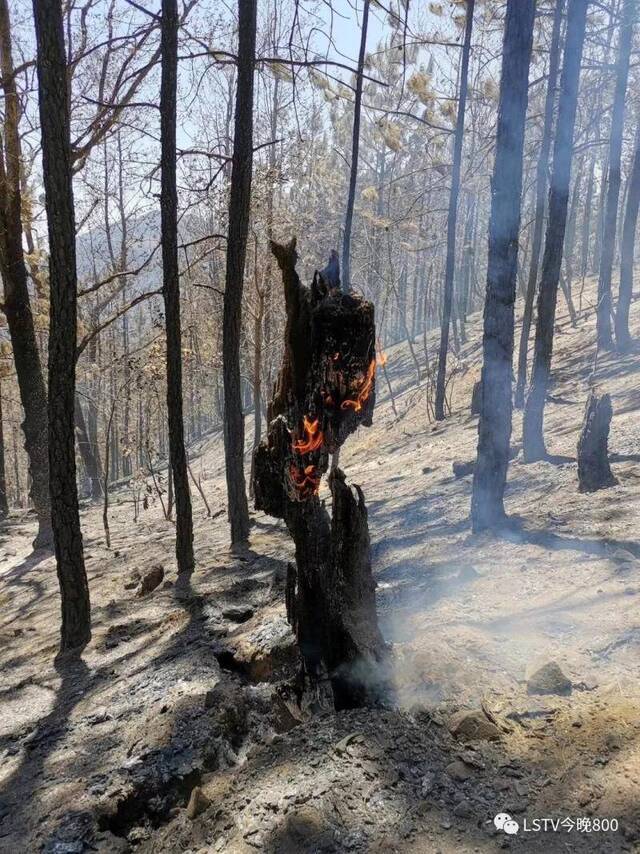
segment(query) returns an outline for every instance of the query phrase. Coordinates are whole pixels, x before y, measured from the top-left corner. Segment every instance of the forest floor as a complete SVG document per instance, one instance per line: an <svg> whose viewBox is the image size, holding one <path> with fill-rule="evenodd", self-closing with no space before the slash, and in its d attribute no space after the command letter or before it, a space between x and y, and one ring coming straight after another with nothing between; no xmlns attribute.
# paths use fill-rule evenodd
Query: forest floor
<svg viewBox="0 0 640 854"><path fill-rule="evenodd" d="M468 522L472 476L454 477L452 462L474 460L478 420L469 414L471 391L480 369L481 317L472 317L453 386L453 415L443 424L428 423L425 384L418 386L407 345L390 348L388 367L397 415L380 376L374 426L349 439L340 461L349 479L361 484L367 500L381 624L392 651L398 706L388 709L341 712L298 710L287 687L297 661L284 610L284 576L293 548L283 526L257 513L248 550L229 551L226 517L207 518L198 494L194 494L197 570L189 586L176 585L172 527L154 501L134 524L130 492L114 493L111 520L112 549L106 549L99 508L85 508L83 522L93 613L93 640L76 666L54 667L60 622L54 560L32 555L33 521L15 514L0 530L0 851L5 852L242 852L488 852L506 848L536 852L640 851L640 447L640 353L605 358L598 365L599 388L612 394L614 412L609 449L618 485L591 495L578 493L575 451L594 360L593 283L589 283L576 331L560 305L554 360L554 387L545 412L550 460L526 466L518 455L510 467L506 508L519 522L505 537L473 536ZM190 452L214 515L225 506L222 440L216 433ZM529 695L527 679L537 667L555 661L568 678L564 694ZM162 564L166 580L150 594L138 597L136 572L142 575ZM507 812L520 826L516 836L495 828L493 818ZM536 818L565 821L557 830L535 831ZM618 831L597 830L601 819L617 819ZM631 318L640 336L640 305L634 302ZM520 436L520 415L515 414L514 443ZM474 713L460 724L460 710Z"/></svg>

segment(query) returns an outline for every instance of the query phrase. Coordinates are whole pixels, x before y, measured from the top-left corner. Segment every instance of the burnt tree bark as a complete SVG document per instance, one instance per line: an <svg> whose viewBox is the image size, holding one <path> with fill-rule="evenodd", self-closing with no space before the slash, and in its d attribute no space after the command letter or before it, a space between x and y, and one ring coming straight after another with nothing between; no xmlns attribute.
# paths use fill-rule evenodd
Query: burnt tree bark
<svg viewBox="0 0 640 854"><path fill-rule="evenodd" d="M316 690L329 678L336 709L354 707L378 700L384 690L385 680L381 667L386 649L376 620L375 583L372 579L366 505L359 487L353 493L340 469L332 469L329 479L333 513L331 519L318 493L322 476L328 471L330 454L335 454L347 438L361 424L370 425L375 397L375 333L373 304L332 287L316 272L311 289L302 285L295 270L297 256L294 239L288 246L271 244L283 277L287 317L283 361L269 408L267 436L256 452L254 489L257 508L284 520L295 544L296 568L290 570L287 601L289 619L297 637L303 661L304 682Z"/></svg>
<svg viewBox="0 0 640 854"><path fill-rule="evenodd" d="M82 649L91 638L89 589L85 570L76 478L75 441L75 377L77 325L77 284L74 210L70 137L69 93L61 0L34 0L33 7L37 47L38 92L43 154L43 177L49 238L50 306L48 400L49 454L51 513L55 550L62 602L61 652Z"/></svg>
<svg viewBox="0 0 640 854"><path fill-rule="evenodd" d="M634 154L631 174L629 180L620 252L620 271L619 294L615 322L615 329L617 348L623 352L629 349L631 345L631 338L629 330L629 314L633 289L633 271L638 214L640 205L640 120L636 130Z"/></svg>
<svg viewBox="0 0 640 854"><path fill-rule="evenodd" d="M612 305L611 292L611 281L616 239L616 231L621 175L621 162L626 94L633 37L633 31L637 10L637 0L623 0L622 16L616 65L616 78L612 113L609 152L609 163L607 193L603 227L598 288L597 319L597 342L598 348L610 349L613 345L611 322Z"/></svg>
<svg viewBox="0 0 640 854"><path fill-rule="evenodd" d="M443 300L443 309L435 395L435 420L445 420L446 371L453 299L456 247L456 234L461 165L466 105L468 90L468 73L475 0L467 0L465 32L461 61L458 108L455 133L452 172L447 222L447 243Z"/></svg>
<svg viewBox="0 0 640 854"><path fill-rule="evenodd" d="M515 396L515 406L520 409L524 404L527 369L528 349L538 275L546 205L547 180L553 131L554 109L559 68L561 29L564 7L564 0L557 0L555 8L549 58L549 67L547 87L545 99L543 132L536 170L536 199L532 246L518 356L518 366Z"/></svg>
<svg viewBox="0 0 640 854"><path fill-rule="evenodd" d="M528 77L533 35L535 0L509 0L506 12L494 171L492 181L492 198L489 232L488 268L484 320L482 386L477 462L474 471L471 511L473 530L478 531L499 525L505 518L503 499L509 458L509 448L512 425L512 364L514 341L514 315L523 164L523 147L528 94Z"/></svg>
<svg viewBox="0 0 640 854"><path fill-rule="evenodd" d="M565 234L573 152L573 141L588 0L569 0L566 35L552 173L550 181L549 208L540 288L538 298L538 309L532 378L523 419L523 445L525 462L532 462L546 457L543 429L544 408L551 365L555 316Z"/></svg>
<svg viewBox="0 0 640 854"><path fill-rule="evenodd" d="M240 358L243 284L250 211L253 152L253 94L256 36L257 0L238 0L238 17L239 35L234 130L234 144L232 161L223 321L224 437L228 509L232 546L248 540L250 524L244 472L244 419L242 405Z"/></svg>
<svg viewBox="0 0 640 854"><path fill-rule="evenodd" d="M12 52L11 23L7 0L0 0L0 68L2 75L4 95L4 130L3 149L0 153L0 266L4 289L4 311L9 329L24 419L22 426L28 459L31 485L30 494L38 519L38 531L33 548L50 547L53 541L51 524L47 422L47 395L31 308L23 246L21 179L21 147L19 131L21 108L16 86Z"/></svg>
<svg viewBox="0 0 640 854"><path fill-rule="evenodd" d="M179 573L192 573L194 566L192 512L185 447L182 392L182 360L177 222L176 145L176 107L178 51L178 19L177 0L162 0L161 43L162 62L160 104L161 128L161 230L166 339L167 404L169 434L169 453L173 479L176 513L176 558Z"/></svg>
<svg viewBox="0 0 640 854"><path fill-rule="evenodd" d="M577 452L579 487L579 492L593 492L616 484L617 480L613 475L610 467L608 453L608 441L612 412L611 398L607 393L601 396L592 391L587 401L582 429L577 446Z"/></svg>
<svg viewBox="0 0 640 854"><path fill-rule="evenodd" d="M368 22L370 0L364 0L359 56L357 69L352 132L352 144L349 185L344 227L342 262L343 273L342 284L344 290L348 293L351 289L350 266L350 249L353 218L358 171L360 136L361 108Z"/></svg>

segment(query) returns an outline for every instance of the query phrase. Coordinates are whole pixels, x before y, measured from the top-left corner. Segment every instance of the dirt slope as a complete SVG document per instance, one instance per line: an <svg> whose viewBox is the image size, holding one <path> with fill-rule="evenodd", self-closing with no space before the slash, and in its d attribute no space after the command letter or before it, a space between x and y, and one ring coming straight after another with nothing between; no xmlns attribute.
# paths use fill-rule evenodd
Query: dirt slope
<svg viewBox="0 0 640 854"><path fill-rule="evenodd" d="M57 671L52 665L57 643L59 605L53 560L30 557L31 521L15 516L0 531L0 673L0 851L230 851L484 852L509 847L530 851L640 851L640 671L640 541L636 528L640 508L639 385L640 355L606 357L598 367L598 383L613 396L611 443L617 486L594 495L578 494L575 449L593 364L594 323L592 283L587 286L577 332L560 309L556 344L553 398L546 407L550 461L526 466L517 458L509 469L508 510L521 521L508 538L472 537L468 523L471 477L454 478L451 463L474 459L477 421L468 414L472 386L479 373L481 318L473 318L453 386L453 414L443 426L428 424L425 386L416 387L414 365L406 344L389 349L388 375L395 393L395 414L381 376L374 426L348 441L340 465L363 489L368 503L381 619L393 656L399 708L339 714L299 712L285 688L296 659L283 612L283 573L293 550L283 527L257 515L249 551L230 554L224 517L209 519L195 494L197 573L190 588L175 586L172 528L154 503L135 525L128 493L116 495L112 516L112 550L106 550L98 510L88 508L83 516L95 633L81 665ZM191 452L214 514L225 506L220 435L210 437ZM527 695L527 676L550 660L558 663L572 684L570 695ZM493 721L495 740L457 739L449 731L458 710L483 708ZM137 598L133 573L143 573L162 563L166 581L150 595ZM534 819L581 819L581 825L545 832L527 831ZM202 813L191 819L184 808L194 785L203 788ZM508 812L520 825L516 836L494 828L493 817ZM595 818L618 819L617 832L594 830ZM634 302L633 320L640 335L640 311ZM514 442L520 438L520 417L515 417Z"/></svg>

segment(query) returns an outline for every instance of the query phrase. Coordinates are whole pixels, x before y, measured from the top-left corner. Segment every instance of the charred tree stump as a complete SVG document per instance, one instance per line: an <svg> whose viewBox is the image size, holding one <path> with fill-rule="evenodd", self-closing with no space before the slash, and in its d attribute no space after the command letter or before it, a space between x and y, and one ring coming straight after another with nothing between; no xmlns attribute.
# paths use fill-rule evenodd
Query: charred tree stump
<svg viewBox="0 0 640 854"><path fill-rule="evenodd" d="M607 394L599 396L592 390L587 402L583 424L577 448L579 487L579 492L593 492L616 484L617 482L610 468L608 453L608 441L612 412L611 397Z"/></svg>
<svg viewBox="0 0 640 854"><path fill-rule="evenodd" d="M482 381L480 380L475 382L473 388L472 392L471 407L471 416L479 415L481 410L482 390Z"/></svg>
<svg viewBox="0 0 640 854"><path fill-rule="evenodd" d="M287 614L300 646L305 684L317 689L328 680L336 709L361 706L380 699L385 689L381 667L386 650L377 620L366 507L360 487L350 488L341 469L333 469L328 480L332 501L332 517L318 495L322 476L328 471L330 458L360 425L371 425L375 395L375 330L373 305L358 296L341 292L335 263L316 275L310 288L302 285L296 271L297 253L295 239L289 245L270 244L283 276L287 317L283 360L268 411L269 425L266 438L256 450L254 464L254 491L256 508L284 520L295 544L296 566L289 565L287 580Z"/></svg>

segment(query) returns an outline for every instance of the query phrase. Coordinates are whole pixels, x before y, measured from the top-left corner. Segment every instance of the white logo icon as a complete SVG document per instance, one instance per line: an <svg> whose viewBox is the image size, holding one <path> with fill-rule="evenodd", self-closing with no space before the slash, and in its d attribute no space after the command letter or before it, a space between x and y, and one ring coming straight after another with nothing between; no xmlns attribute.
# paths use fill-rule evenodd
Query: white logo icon
<svg viewBox="0 0 640 854"><path fill-rule="evenodd" d="M497 830L502 830L509 835L514 835L518 833L519 827L518 822L511 818L510 814L504 813L498 813L494 818L494 824Z"/></svg>

